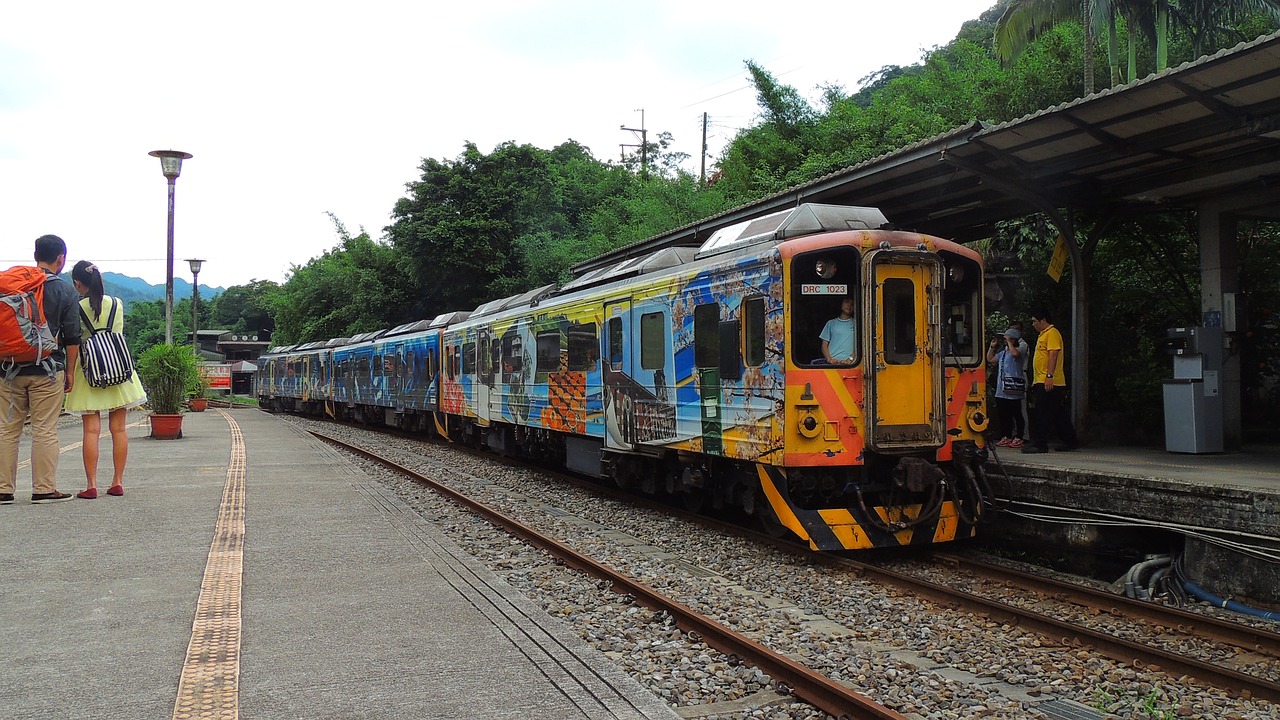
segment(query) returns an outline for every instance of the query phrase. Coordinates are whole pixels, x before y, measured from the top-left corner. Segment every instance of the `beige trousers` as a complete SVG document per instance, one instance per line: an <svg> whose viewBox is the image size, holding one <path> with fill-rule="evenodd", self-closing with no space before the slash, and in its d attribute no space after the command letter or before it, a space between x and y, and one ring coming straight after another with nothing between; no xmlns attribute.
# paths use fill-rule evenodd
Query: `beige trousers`
<svg viewBox="0 0 1280 720"><path fill-rule="evenodd" d="M13 493L15 489L20 438L26 418L30 415L32 440L31 460L33 494L56 492L56 477L59 454L57 422L62 409L64 393L64 372L59 372L52 378L44 374L15 376L11 381L0 380L0 493Z"/></svg>

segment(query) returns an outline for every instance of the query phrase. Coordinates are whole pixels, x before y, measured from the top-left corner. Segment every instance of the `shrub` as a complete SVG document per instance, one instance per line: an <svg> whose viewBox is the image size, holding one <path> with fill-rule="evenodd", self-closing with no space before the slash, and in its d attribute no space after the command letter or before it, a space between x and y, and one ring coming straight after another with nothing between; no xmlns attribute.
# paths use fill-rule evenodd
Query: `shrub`
<svg viewBox="0 0 1280 720"><path fill-rule="evenodd" d="M199 388L200 378L197 359L191 347L161 343L146 350L138 357L137 370L140 379L148 395L148 403L154 412L160 414L176 414L180 412L182 402L194 391Z"/></svg>

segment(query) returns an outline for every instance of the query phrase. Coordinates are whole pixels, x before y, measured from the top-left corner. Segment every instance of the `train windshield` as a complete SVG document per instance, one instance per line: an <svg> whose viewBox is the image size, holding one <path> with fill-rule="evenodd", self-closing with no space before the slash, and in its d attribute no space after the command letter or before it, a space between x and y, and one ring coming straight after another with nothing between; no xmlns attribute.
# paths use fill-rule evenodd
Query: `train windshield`
<svg viewBox="0 0 1280 720"><path fill-rule="evenodd" d="M982 283L983 271L980 263L967 257L944 251L939 253L944 263L945 269L943 299L943 329L944 355L947 363L969 366L980 363L983 359Z"/></svg>
<svg viewBox="0 0 1280 720"><path fill-rule="evenodd" d="M828 331L829 342L838 345L833 349L842 354L847 351L855 364L861 355L859 322L862 303L860 288L860 254L857 249L836 247L796 256L791 264L791 296L792 362L801 366L826 365L822 347L822 337L830 321L840 319L844 300L852 297L852 317Z"/></svg>

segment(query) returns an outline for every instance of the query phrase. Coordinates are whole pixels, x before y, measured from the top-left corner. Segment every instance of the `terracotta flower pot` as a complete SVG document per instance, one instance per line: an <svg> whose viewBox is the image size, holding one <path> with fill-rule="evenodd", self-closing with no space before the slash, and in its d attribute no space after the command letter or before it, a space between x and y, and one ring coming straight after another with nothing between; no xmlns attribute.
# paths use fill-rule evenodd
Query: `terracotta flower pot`
<svg viewBox="0 0 1280 720"><path fill-rule="evenodd" d="M189 399L189 405L191 412L202 412L206 410L208 402L208 398L199 397Z"/></svg>
<svg viewBox="0 0 1280 720"><path fill-rule="evenodd" d="M182 438L182 414L159 414L153 413L149 416L152 430L151 434L152 438L165 440Z"/></svg>

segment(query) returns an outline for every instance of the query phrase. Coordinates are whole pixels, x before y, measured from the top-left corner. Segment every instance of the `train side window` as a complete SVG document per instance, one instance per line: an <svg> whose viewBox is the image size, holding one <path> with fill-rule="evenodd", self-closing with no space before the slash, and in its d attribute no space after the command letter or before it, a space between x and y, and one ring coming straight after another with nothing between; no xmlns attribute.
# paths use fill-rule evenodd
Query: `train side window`
<svg viewBox="0 0 1280 720"><path fill-rule="evenodd" d="M912 280L904 278L887 278L883 285L885 359L888 364L901 365L909 365L915 363L917 334L915 285Z"/></svg>
<svg viewBox="0 0 1280 720"><path fill-rule="evenodd" d="M623 327L621 318L615 317L609 320L608 325L608 355L610 367L614 371L621 371L623 366Z"/></svg>
<svg viewBox="0 0 1280 720"><path fill-rule="evenodd" d="M694 309L694 327L695 367L704 368L718 367L720 363L719 353L720 329L720 310L717 303L697 305Z"/></svg>
<svg viewBox="0 0 1280 720"><path fill-rule="evenodd" d="M744 354L743 361L747 367L757 367L763 364L765 360L766 327L765 322L765 303L763 297L753 297L744 301L742 308L742 328L743 332L742 343Z"/></svg>
<svg viewBox="0 0 1280 720"><path fill-rule="evenodd" d="M478 357L480 368L480 374L492 376L494 370L494 354L486 347L488 343L481 343L479 350Z"/></svg>
<svg viewBox="0 0 1280 720"><path fill-rule="evenodd" d="M375 355L372 362L373 374L374 377L379 377L383 375L384 366L383 365L383 357L379 355Z"/></svg>
<svg viewBox="0 0 1280 720"><path fill-rule="evenodd" d="M597 328L594 323L584 324L573 323L568 328L567 369L572 372L590 372L596 370L598 356L599 340L597 333Z"/></svg>
<svg viewBox="0 0 1280 720"><path fill-rule="evenodd" d="M667 325L665 321L665 315L660 312L642 314L641 319L641 368L645 370L656 370L664 368L665 362L665 342Z"/></svg>
<svg viewBox="0 0 1280 720"><path fill-rule="evenodd" d="M737 320L719 322L719 349L720 353L719 362L720 378L725 379L740 379L742 375L742 359L740 343L741 335L741 322Z"/></svg>
<svg viewBox="0 0 1280 720"><path fill-rule="evenodd" d="M522 341L519 335L514 332L510 332L501 339L501 360L504 373L518 373L522 371L523 365L523 354Z"/></svg>
<svg viewBox="0 0 1280 720"><path fill-rule="evenodd" d="M561 336L559 330L538 332L536 339L536 372L540 374L559 372L560 368L560 356Z"/></svg>
<svg viewBox="0 0 1280 720"><path fill-rule="evenodd" d="M462 351L462 375L472 375L476 373L477 358L475 342L468 342L463 344Z"/></svg>

